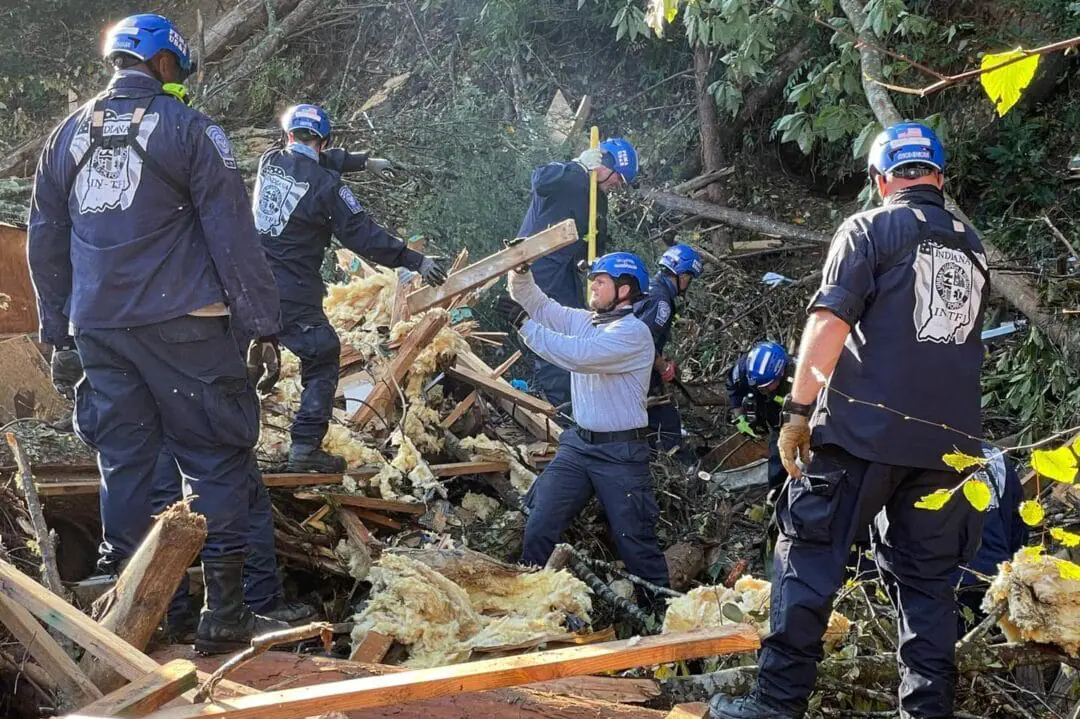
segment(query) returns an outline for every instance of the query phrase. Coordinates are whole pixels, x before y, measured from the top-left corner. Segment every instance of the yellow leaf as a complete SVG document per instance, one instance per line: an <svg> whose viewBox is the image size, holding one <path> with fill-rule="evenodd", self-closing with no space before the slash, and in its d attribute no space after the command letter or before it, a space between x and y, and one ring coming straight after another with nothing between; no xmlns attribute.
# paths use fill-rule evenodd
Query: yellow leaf
<svg viewBox="0 0 1080 719"><path fill-rule="evenodd" d="M952 496L952 490L940 489L933 493L922 497L913 505L917 508L935 511L940 510L948 503Z"/></svg>
<svg viewBox="0 0 1080 719"><path fill-rule="evenodd" d="M1001 53L988 53L983 56L980 66L984 72L980 77L981 83L988 96L995 105L999 116L1004 116L1019 100L1023 91L1030 83L1034 76L1039 63L1039 56L1033 55L996 70L991 69L1015 58L1024 56L1024 52L1020 49Z"/></svg>
<svg viewBox="0 0 1080 719"><path fill-rule="evenodd" d="M1044 509L1040 503L1034 500L1028 500L1021 503L1019 510L1020 515L1025 524L1032 526L1037 526L1044 520L1045 513Z"/></svg>
<svg viewBox="0 0 1080 719"><path fill-rule="evenodd" d="M669 23L675 20L677 16L679 7L679 0L649 0L649 5L646 16L646 24L655 32L658 37L662 37L665 22Z"/></svg>
<svg viewBox="0 0 1080 719"><path fill-rule="evenodd" d="M942 457L944 463L958 472L962 472L966 469L973 466L983 466L987 464L987 460L982 457L975 457L958 451L944 454Z"/></svg>
<svg viewBox="0 0 1080 719"><path fill-rule="evenodd" d="M1073 533L1060 528L1055 527L1050 530L1051 537L1066 547L1075 547L1080 545L1080 534Z"/></svg>
<svg viewBox="0 0 1080 719"><path fill-rule="evenodd" d="M1031 458L1032 468L1040 475L1056 481L1072 484L1075 480L1077 475L1077 456L1073 449L1068 446L1064 446L1051 450L1033 450Z"/></svg>
<svg viewBox="0 0 1080 719"><path fill-rule="evenodd" d="M1043 553L1044 549L1041 545L1024 547L1018 552L1021 554L1030 559L1039 559Z"/></svg>
<svg viewBox="0 0 1080 719"><path fill-rule="evenodd" d="M1058 559L1056 560L1059 571L1059 576L1063 579L1080 581L1080 566L1070 561Z"/></svg>
<svg viewBox="0 0 1080 719"><path fill-rule="evenodd" d="M963 483L963 491L964 495L972 506L978 511L985 511L989 506L991 499L991 493L990 489L985 483L980 480L972 478Z"/></svg>

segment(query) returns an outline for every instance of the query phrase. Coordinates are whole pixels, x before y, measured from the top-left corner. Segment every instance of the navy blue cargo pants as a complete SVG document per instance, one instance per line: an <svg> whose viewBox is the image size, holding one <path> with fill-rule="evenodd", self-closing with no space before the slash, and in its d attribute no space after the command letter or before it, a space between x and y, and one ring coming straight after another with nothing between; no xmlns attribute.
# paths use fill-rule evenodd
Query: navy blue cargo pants
<svg viewBox="0 0 1080 719"><path fill-rule="evenodd" d="M898 614L901 717L924 719L952 717L956 677L954 646L957 639L957 606L950 578L959 564L970 561L979 545L983 516L957 495L940 512L914 508L917 499L936 490L955 487L959 480L957 473L878 464L861 460L832 445L815 449L802 479L788 481L777 503L777 519L781 531L774 557L770 620L771 632L762 641L756 690L765 702L794 713L804 712L817 678L817 663L823 658L822 638L835 596L843 581L851 547L861 527L871 523L871 538L879 571Z"/></svg>
<svg viewBox="0 0 1080 719"><path fill-rule="evenodd" d="M295 416L291 430L292 444L318 448L326 434L332 415L334 397L338 384L341 346L338 336L320 306L305 305L281 301L282 329L278 335L279 342L299 358L301 366L302 393L300 407Z"/></svg>
<svg viewBox="0 0 1080 719"><path fill-rule="evenodd" d="M660 552L655 525L659 514L649 467L649 447L645 440L596 444L588 444L573 427L561 433L556 456L535 481L524 501L530 512L526 523L522 564L544 566L566 529L595 493L600 501L611 529L619 556L629 572L660 586L668 586L668 574L665 556Z"/></svg>
<svg viewBox="0 0 1080 719"><path fill-rule="evenodd" d="M97 452L102 481L100 500L103 537L99 565L105 572L117 573L120 563L132 556L145 534L154 506L154 472L163 447L173 455L182 475L184 496L196 495L191 508L206 517L208 536L201 555L206 559L245 552L249 528L249 473L258 430L257 396L247 381L244 364L229 328L229 318L184 316L144 327L112 329L76 329L75 340L86 373L76 388L75 429L79 437Z"/></svg>

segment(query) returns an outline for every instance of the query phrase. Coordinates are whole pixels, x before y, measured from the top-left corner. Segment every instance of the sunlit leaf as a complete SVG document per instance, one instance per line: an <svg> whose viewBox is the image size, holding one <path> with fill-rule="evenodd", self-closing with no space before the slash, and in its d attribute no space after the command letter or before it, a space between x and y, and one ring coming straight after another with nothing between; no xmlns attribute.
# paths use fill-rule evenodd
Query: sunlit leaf
<svg viewBox="0 0 1080 719"><path fill-rule="evenodd" d="M931 494L923 496L913 505L917 508L935 511L940 510L948 503L952 496L952 491L944 489L939 489Z"/></svg>
<svg viewBox="0 0 1080 719"><path fill-rule="evenodd" d="M1052 450L1033 450L1031 457L1032 468L1040 475L1064 483L1073 483L1077 475L1077 457L1075 451L1066 445Z"/></svg>
<svg viewBox="0 0 1080 719"><path fill-rule="evenodd" d="M1019 553L1032 560L1039 559L1042 555L1045 549L1040 545L1022 547Z"/></svg>
<svg viewBox="0 0 1080 719"><path fill-rule="evenodd" d="M963 491L964 495L972 506L978 511L985 511L989 506L991 499L991 493L990 489L983 481L973 478L966 481L963 485Z"/></svg>
<svg viewBox="0 0 1080 719"><path fill-rule="evenodd" d="M1062 579L1080 581L1080 566L1068 560L1057 559L1056 561L1059 571L1059 575Z"/></svg>
<svg viewBox="0 0 1080 719"><path fill-rule="evenodd" d="M1066 547L1075 547L1080 545L1080 534L1067 531L1061 528L1056 527L1051 529L1050 533L1052 538Z"/></svg>
<svg viewBox="0 0 1080 719"><path fill-rule="evenodd" d="M999 116L1004 116L1019 100L1024 89L1029 85L1035 74L1039 63L1039 56L1033 55L996 70L991 69L1011 60L1024 55L1024 51L1018 49L1001 53L988 53L983 56L980 66L984 71L980 78L981 83L988 96L995 105Z"/></svg>
<svg viewBox="0 0 1080 719"><path fill-rule="evenodd" d="M670 23L678 16L679 0L650 0L646 16L646 23L650 29L654 31L658 37L662 37L665 22Z"/></svg>
<svg viewBox="0 0 1080 719"><path fill-rule="evenodd" d="M973 466L986 466L987 460L983 457L975 457L958 451L944 454L942 457L944 463L958 472L962 472L966 469Z"/></svg>
<svg viewBox="0 0 1080 719"><path fill-rule="evenodd" d="M1028 500L1021 503L1019 510L1020 515L1025 524L1032 526L1037 526L1042 522L1045 516L1045 512L1043 507L1038 501L1032 500Z"/></svg>

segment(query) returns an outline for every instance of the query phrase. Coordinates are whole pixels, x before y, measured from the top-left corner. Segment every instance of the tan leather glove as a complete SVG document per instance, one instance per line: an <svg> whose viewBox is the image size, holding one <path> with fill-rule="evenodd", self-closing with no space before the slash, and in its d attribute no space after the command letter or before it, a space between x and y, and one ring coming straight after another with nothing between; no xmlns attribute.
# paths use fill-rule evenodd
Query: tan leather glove
<svg viewBox="0 0 1080 719"><path fill-rule="evenodd" d="M262 394L268 394L272 391L280 376L281 357L277 337L263 337L251 341L246 354L246 369L249 381L256 386L258 392Z"/></svg>
<svg viewBox="0 0 1080 719"><path fill-rule="evenodd" d="M810 459L810 447L811 429L809 425L809 418L796 415L792 415L788 421L781 427L778 440L778 448L782 463L785 469L791 477L797 479L802 476L801 472L795 460L800 458L805 465Z"/></svg>

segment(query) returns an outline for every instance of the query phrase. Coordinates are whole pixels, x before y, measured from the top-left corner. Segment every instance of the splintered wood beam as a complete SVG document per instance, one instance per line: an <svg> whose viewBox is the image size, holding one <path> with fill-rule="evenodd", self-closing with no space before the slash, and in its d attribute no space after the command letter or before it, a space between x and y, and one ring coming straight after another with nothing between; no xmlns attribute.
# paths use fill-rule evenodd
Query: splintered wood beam
<svg viewBox="0 0 1080 719"><path fill-rule="evenodd" d="M496 403L519 424L539 439L548 442L557 442L562 430L554 421L544 414L535 412L505 399L499 398ZM459 353L457 360L459 366L467 368L476 373L490 375L493 371L486 363L472 352ZM496 382L507 387L511 387L504 379L500 379Z"/></svg>
<svg viewBox="0 0 1080 719"><path fill-rule="evenodd" d="M16 640L27 650L32 658L44 669L72 700L75 707L102 697L101 692L97 688L31 613L20 604L7 596L0 594L0 623L7 627Z"/></svg>
<svg viewBox="0 0 1080 719"><path fill-rule="evenodd" d="M264 483L268 488L289 488L330 485L340 485L344 476L360 479L368 479L376 475L380 469L365 467L339 474L301 473L267 473L262 475ZM93 469L93 475L82 478L53 481L37 479L35 485L40 496L49 496L87 494L95 494L99 493L100 483L96 469Z"/></svg>
<svg viewBox="0 0 1080 719"><path fill-rule="evenodd" d="M409 503L368 497L361 495L338 493L318 493L301 491L293 494L297 499L318 501L322 500L345 506L419 515L425 514L426 508L420 503Z"/></svg>
<svg viewBox="0 0 1080 719"><path fill-rule="evenodd" d="M351 511L360 519L373 525L380 526L394 530L400 530L403 526L400 522L380 514L366 510L357 508L351 508Z"/></svg>
<svg viewBox="0 0 1080 719"><path fill-rule="evenodd" d="M533 412L549 416L554 414L555 408L546 401L527 394L498 379L492 378L463 367L451 367L446 369L447 376L467 383L486 393L526 408Z"/></svg>
<svg viewBox="0 0 1080 719"><path fill-rule="evenodd" d="M454 408L440 424L440 428L448 429L462 416L471 408L478 396L477 391L473 390L460 402ZM493 379L499 378L515 363L521 358L522 352L518 349L506 360L492 371L490 375Z"/></svg>
<svg viewBox="0 0 1080 719"><path fill-rule="evenodd" d="M382 662L394 641L393 637L369 630L352 651L349 660L355 662L369 664L378 664Z"/></svg>
<svg viewBox="0 0 1080 719"><path fill-rule="evenodd" d="M573 647L536 653L349 680L237 698L224 703L203 704L166 710L150 715L155 719L186 719L202 716L221 716L236 719L289 719L334 711L349 711L545 681L572 676L586 675L750 651L759 648L758 631L747 625L733 625L720 628L633 638L629 640Z"/></svg>
<svg viewBox="0 0 1080 719"><path fill-rule="evenodd" d="M196 687L198 682L196 665L190 661L182 659L175 659L162 666L157 670L144 676L81 708L78 712L82 716L111 717L142 717L158 709L187 691Z"/></svg>
<svg viewBox="0 0 1080 719"><path fill-rule="evenodd" d="M388 421L386 417L398 397L399 387L421 351L430 344L449 319L445 313L432 313L427 315L417 324L411 330L394 358L383 370L365 401L349 420L358 428L362 428L377 415Z"/></svg>
<svg viewBox="0 0 1080 719"><path fill-rule="evenodd" d="M509 471L509 463L501 461L476 461L474 462L463 462L435 465L431 465L430 468L436 477L449 477L476 474L501 473Z"/></svg>
<svg viewBox="0 0 1080 719"><path fill-rule="evenodd" d="M408 309L412 314L416 314L478 287L518 266L532 261L578 241L578 233L574 220L568 219L547 229L451 274L443 285L423 287L407 296Z"/></svg>
<svg viewBox="0 0 1080 719"><path fill-rule="evenodd" d="M700 702L696 703L679 704L673 707L665 719L708 719L710 711L708 704Z"/></svg>

